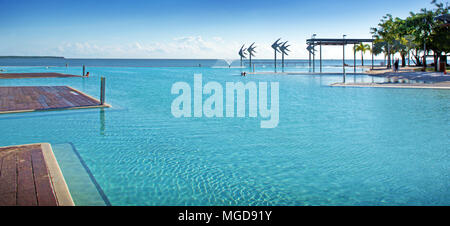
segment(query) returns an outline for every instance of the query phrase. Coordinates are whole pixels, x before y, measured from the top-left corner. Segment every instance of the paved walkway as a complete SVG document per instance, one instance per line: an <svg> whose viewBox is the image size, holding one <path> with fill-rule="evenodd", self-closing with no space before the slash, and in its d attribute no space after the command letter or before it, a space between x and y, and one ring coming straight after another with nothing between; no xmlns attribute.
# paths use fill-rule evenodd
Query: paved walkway
<svg viewBox="0 0 450 226"><path fill-rule="evenodd" d="M412 84L404 83L344 83L346 84L340 83L335 83L330 85L330 86L337 87L364 87L385 88L418 88L439 89L450 89L450 82L440 82L438 83L410 83Z"/></svg>

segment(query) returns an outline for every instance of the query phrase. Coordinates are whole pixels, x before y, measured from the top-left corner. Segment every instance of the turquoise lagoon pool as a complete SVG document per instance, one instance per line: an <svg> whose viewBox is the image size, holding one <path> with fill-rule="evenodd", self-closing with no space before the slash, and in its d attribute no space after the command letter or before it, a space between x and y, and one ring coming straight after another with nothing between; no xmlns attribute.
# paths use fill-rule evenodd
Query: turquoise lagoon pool
<svg viewBox="0 0 450 226"><path fill-rule="evenodd" d="M0 146L41 142L48 142L55 146L72 143L112 205L450 205L450 90L365 88L328 87L329 84L341 81L341 75L264 75L240 77L241 68L198 68L90 67L91 78L56 78L0 80L0 86L39 85L68 85L95 97L99 96L100 75L106 77L106 101L114 107L103 110L96 109L0 115ZM242 81L279 81L279 125L273 129L260 129L261 118L174 118L171 113L171 102L177 96L170 93L172 84L178 81L193 83L193 73L203 73L203 82L216 81L220 83ZM63 67L1 67L11 72L35 72L54 71L80 74L79 66L67 69ZM348 76L347 81L367 81L371 78L363 76ZM79 198L79 205L88 204Z"/></svg>

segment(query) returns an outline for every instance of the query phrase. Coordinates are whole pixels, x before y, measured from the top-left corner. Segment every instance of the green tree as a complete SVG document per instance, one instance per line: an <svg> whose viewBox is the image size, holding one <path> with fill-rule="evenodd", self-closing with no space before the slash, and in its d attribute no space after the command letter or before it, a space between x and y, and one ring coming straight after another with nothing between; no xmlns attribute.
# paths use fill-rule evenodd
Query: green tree
<svg viewBox="0 0 450 226"><path fill-rule="evenodd" d="M371 49L369 45L367 44L360 43L359 45L354 46L354 51L357 52L361 52L361 61L363 67L364 65L364 61L363 56L366 51L371 51Z"/></svg>
<svg viewBox="0 0 450 226"><path fill-rule="evenodd" d="M438 3L434 0L431 3L435 5L435 9L430 10L423 8L418 13L410 12L410 14L406 19L395 18L389 14L384 15L377 27L371 28L371 32L376 39L374 43L374 54L380 54L382 51L388 59L388 69L391 64L391 57L396 53L400 53L402 60L402 67L406 64L405 59L407 54L412 53L414 63L417 65L426 65L426 58L421 57L425 55L429 55L430 50L432 50L435 58L435 65L438 57L450 51L450 39L449 24L439 19L440 16L448 17L449 8L448 4Z"/></svg>
<svg viewBox="0 0 450 226"><path fill-rule="evenodd" d="M372 52L374 55L378 55L383 53L384 55L384 63L386 61L387 51L387 43L384 41L380 39L376 39L373 44L373 47Z"/></svg>
<svg viewBox="0 0 450 226"><path fill-rule="evenodd" d="M434 64L435 70L437 70L438 60L442 55L448 53L450 50L450 32L449 30L450 24L446 23L449 21L445 20L439 19L439 17L446 15L448 16L448 12L450 7L446 4L445 8L443 3L437 3L435 0L431 2L437 7L433 10L434 22L432 25L432 29L428 39L430 39L429 48L433 51L434 59Z"/></svg>
<svg viewBox="0 0 450 226"><path fill-rule="evenodd" d="M381 20L377 27L375 28L371 28L371 32L373 36L374 36L376 40L375 42L385 42L386 44L386 54L388 59L387 68L391 68L391 51L392 53L391 47L395 39L395 35L394 28L395 30L394 20L391 14L386 14Z"/></svg>
<svg viewBox="0 0 450 226"><path fill-rule="evenodd" d="M410 12L410 16L405 19L407 29L407 33L412 36L415 48L413 53L413 57L414 57L416 61L416 65L421 65L426 64L426 61L420 62L420 51L427 55L430 49L426 47L426 52L423 52L426 46L430 46L431 42L430 35L432 31L433 25L435 23L434 19L434 13L431 11L424 8L417 13ZM422 59L425 60L425 58Z"/></svg>

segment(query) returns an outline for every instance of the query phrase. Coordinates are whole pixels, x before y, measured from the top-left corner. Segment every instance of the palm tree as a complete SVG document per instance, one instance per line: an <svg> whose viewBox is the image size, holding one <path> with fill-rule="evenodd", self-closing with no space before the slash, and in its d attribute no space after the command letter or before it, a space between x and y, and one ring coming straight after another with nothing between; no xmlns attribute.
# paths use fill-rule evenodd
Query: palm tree
<svg viewBox="0 0 450 226"><path fill-rule="evenodd" d="M366 51L370 51L371 49L371 47L367 44L360 43L360 44L355 46L354 49L354 51L359 51L363 52L361 54L361 61L363 67L364 65L363 56Z"/></svg>

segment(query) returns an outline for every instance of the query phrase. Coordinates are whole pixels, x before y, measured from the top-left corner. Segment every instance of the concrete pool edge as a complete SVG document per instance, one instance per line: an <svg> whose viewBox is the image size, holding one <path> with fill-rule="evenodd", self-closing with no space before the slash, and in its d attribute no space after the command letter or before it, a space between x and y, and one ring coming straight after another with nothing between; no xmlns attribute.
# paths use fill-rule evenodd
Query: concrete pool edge
<svg viewBox="0 0 450 226"><path fill-rule="evenodd" d="M53 191L58 206L74 206L74 203L66 182L58 163L55 156L50 143L31 143L27 144L4 146L0 147L5 149L12 148L23 148L35 146L40 146L41 151L44 159L45 165L47 169L47 173L49 177L52 191ZM15 189L19 189L18 187Z"/></svg>
<svg viewBox="0 0 450 226"><path fill-rule="evenodd" d="M450 84L443 84L439 85L433 84L390 84L370 83L356 83L350 84L338 83L334 83L328 86L333 87L349 87L370 88L402 88L423 89L432 89L449 90L450 88Z"/></svg>
<svg viewBox="0 0 450 226"><path fill-rule="evenodd" d="M56 197L60 206L74 206L74 203L66 182L58 163L55 157L50 143L41 143L41 147L44 155L45 160L47 163L48 168L53 184Z"/></svg>

